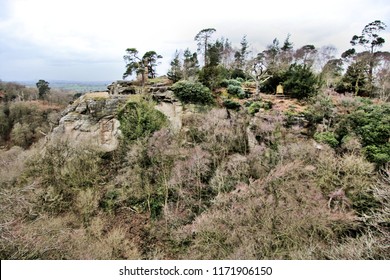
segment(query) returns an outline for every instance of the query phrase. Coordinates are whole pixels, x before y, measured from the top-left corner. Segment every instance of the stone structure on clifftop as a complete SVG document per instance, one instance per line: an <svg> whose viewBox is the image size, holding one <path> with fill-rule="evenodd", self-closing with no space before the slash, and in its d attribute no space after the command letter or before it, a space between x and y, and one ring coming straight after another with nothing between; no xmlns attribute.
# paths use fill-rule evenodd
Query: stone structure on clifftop
<svg viewBox="0 0 390 280"><path fill-rule="evenodd" d="M123 95L132 94L137 94L136 87L132 81L119 80L112 83L112 84L107 87L110 95L118 95L125 94Z"/></svg>

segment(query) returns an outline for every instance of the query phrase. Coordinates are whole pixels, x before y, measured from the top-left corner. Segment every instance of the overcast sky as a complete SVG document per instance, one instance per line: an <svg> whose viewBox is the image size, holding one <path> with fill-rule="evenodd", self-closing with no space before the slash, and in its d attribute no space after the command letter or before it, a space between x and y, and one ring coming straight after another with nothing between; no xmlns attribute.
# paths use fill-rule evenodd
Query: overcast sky
<svg viewBox="0 0 390 280"><path fill-rule="evenodd" d="M389 26L382 35L386 41L383 50L390 51L390 6L387 0L329 0L317 1L289 0L226 0L222 1L210 0L181 1L175 0L20 0L0 0L0 79L4 81L49 80L106 81L121 79L125 68L123 57L126 48L133 47L138 49L141 54L152 49L164 57L157 71L160 75L165 74L176 49L183 50L188 47L192 51L196 51L197 46L194 37L201 29L214 27L217 31L212 38L226 37L238 48L243 35L247 35L247 39L255 51L262 51L276 36L282 43L289 32L295 48L308 44L313 44L318 48L325 45L334 45L340 53L350 47L349 42L353 35L360 34L365 25L375 20L381 20Z"/></svg>

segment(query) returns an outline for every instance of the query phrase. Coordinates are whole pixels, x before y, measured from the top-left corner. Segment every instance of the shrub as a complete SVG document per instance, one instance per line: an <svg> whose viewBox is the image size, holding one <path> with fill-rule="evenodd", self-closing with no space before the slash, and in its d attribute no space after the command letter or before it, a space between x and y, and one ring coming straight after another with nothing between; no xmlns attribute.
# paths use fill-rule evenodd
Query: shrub
<svg viewBox="0 0 390 280"><path fill-rule="evenodd" d="M301 178L311 179L305 172L301 161L292 161L290 162L282 162L274 167L265 178L246 184L242 183L236 186L235 190L228 193L221 193L215 198L212 206L196 218L186 232L191 240L188 251L182 257L199 259L284 259L305 258L316 259L322 253L323 247L328 248L333 246L335 240L346 231L355 227L347 213L332 213L327 207L327 200L316 186ZM227 171L230 169L222 168Z"/></svg>
<svg viewBox="0 0 390 280"><path fill-rule="evenodd" d="M252 115L253 115L258 112L259 112L262 107L260 102L254 102L250 104L248 108L248 113Z"/></svg>
<svg viewBox="0 0 390 280"><path fill-rule="evenodd" d="M6 141L9 136L12 126L12 124L9 118L8 117L9 113L9 109L8 104L0 104L0 144L4 141Z"/></svg>
<svg viewBox="0 0 390 280"><path fill-rule="evenodd" d="M244 96L244 91L240 85L239 86L233 85L229 85L227 89L227 92L232 95L237 96L237 97Z"/></svg>
<svg viewBox="0 0 390 280"><path fill-rule="evenodd" d="M335 117L336 115L335 109L331 97L325 94L318 94L318 95L310 99L310 103L309 107L305 113L304 112L305 118L310 122L308 123L315 124L320 123L325 119L329 120L331 118Z"/></svg>
<svg viewBox="0 0 390 280"><path fill-rule="evenodd" d="M212 156L214 166L215 166L230 154L235 153L246 154L248 151L248 139L246 131L247 127L247 119L238 113L231 112L230 118L225 109L213 109L208 114L203 117L203 121L199 127L199 130L203 132L203 136L202 149L209 151Z"/></svg>
<svg viewBox="0 0 390 280"><path fill-rule="evenodd" d="M118 118L120 122L120 128L126 140L133 141L150 135L154 132L160 129L167 123L167 119L164 114L154 108L153 103L142 100L138 102L128 102L118 113Z"/></svg>
<svg viewBox="0 0 390 280"><path fill-rule="evenodd" d="M252 115L253 115L258 112L259 112L261 108L265 109L266 110L270 110L272 108L273 104L271 101L257 101L252 103L251 103L248 108L248 113Z"/></svg>
<svg viewBox="0 0 390 280"><path fill-rule="evenodd" d="M239 87L241 87L242 82L240 80L236 79L224 79L220 84L221 87L225 87L226 88L231 85Z"/></svg>
<svg viewBox="0 0 390 280"><path fill-rule="evenodd" d="M176 83L172 86L172 90L173 90L175 95L178 99L184 103L207 104L213 103L213 98L209 89L198 82L181 81Z"/></svg>
<svg viewBox="0 0 390 280"><path fill-rule="evenodd" d="M212 90L216 89L221 83L221 82L229 76L228 70L223 66L221 65L213 66L209 65L205 67L204 67L199 71L198 78L199 82L200 82L205 86Z"/></svg>
<svg viewBox="0 0 390 280"><path fill-rule="evenodd" d="M48 212L57 213L67 210L76 203L76 199L80 190L95 187L102 179L101 164L102 160L99 152L93 147L87 145L73 146L66 142L54 142L47 145L44 154L38 153L27 162L26 176L30 178L39 178L42 189L39 205Z"/></svg>
<svg viewBox="0 0 390 280"><path fill-rule="evenodd" d="M302 65L292 64L285 75L285 80L283 83L286 92L288 92L293 98L301 99L313 96L317 93L319 83L317 78L310 68Z"/></svg>
<svg viewBox="0 0 390 280"><path fill-rule="evenodd" d="M228 192L232 191L237 184L242 183L249 183L249 171L250 169L247 158L239 154L234 154L229 156L225 161L221 163L217 169L210 183L211 187L218 192Z"/></svg>
<svg viewBox="0 0 390 280"><path fill-rule="evenodd" d="M380 105L362 105L350 114L345 116L339 123L335 132L338 134L339 139L342 139L350 134L355 134L361 139L361 143L368 159L373 162L377 163L379 165L386 163L390 160L390 143L388 142L390 138L390 104L382 104Z"/></svg>
<svg viewBox="0 0 390 280"><path fill-rule="evenodd" d="M33 133L30 128L31 127L27 124L20 124L19 122L14 125L14 126L11 132L11 139L14 145L19 146L23 148L28 148L33 142Z"/></svg>
<svg viewBox="0 0 390 280"><path fill-rule="evenodd" d="M337 147L339 143L334 133L332 132L322 132L320 133L315 133L314 135L314 139L319 142L328 144L330 146L334 148L336 148Z"/></svg>
<svg viewBox="0 0 390 280"><path fill-rule="evenodd" d="M266 114L268 115L257 116L252 119L250 126L250 128L259 144L263 143L268 146L276 150L282 139L283 134L284 130L285 130L283 126L284 120L284 116L277 114Z"/></svg>
<svg viewBox="0 0 390 280"><path fill-rule="evenodd" d="M238 110L240 109L240 105L239 103L228 99L223 102L223 106L227 108L227 109Z"/></svg>

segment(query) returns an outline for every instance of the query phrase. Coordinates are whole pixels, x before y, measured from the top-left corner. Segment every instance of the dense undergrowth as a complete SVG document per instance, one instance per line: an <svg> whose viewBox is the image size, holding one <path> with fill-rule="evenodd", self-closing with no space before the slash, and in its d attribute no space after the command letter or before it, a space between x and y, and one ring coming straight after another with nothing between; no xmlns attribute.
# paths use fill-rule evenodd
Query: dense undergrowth
<svg viewBox="0 0 390 280"><path fill-rule="evenodd" d="M5 259L388 259L390 235L389 142L389 107L387 103L372 104L364 99L322 94L307 102L303 126L293 107L283 112L259 105L267 102L259 100L229 111L224 108L211 108L206 112L192 112L183 116L183 129L174 133L161 113L155 110L151 101L141 99L130 102L118 112L124 134L120 147L114 152L104 153L87 143L79 146L67 142L35 143L28 151L16 146L0 153L0 258Z"/></svg>

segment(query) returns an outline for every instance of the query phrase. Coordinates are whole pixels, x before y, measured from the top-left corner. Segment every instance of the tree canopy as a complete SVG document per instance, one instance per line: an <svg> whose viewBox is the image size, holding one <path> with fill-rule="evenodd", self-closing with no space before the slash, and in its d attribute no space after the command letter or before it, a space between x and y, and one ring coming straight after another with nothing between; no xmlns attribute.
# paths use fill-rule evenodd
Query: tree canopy
<svg viewBox="0 0 390 280"><path fill-rule="evenodd" d="M162 59L162 56L158 54L154 51L148 51L140 58L139 53L136 48L130 48L126 49L126 54L123 58L126 63L126 70L123 76L123 80L129 76L133 75L134 73L140 76L142 85L144 85L146 78L152 78L156 77L156 69L155 69L158 64L158 59Z"/></svg>

